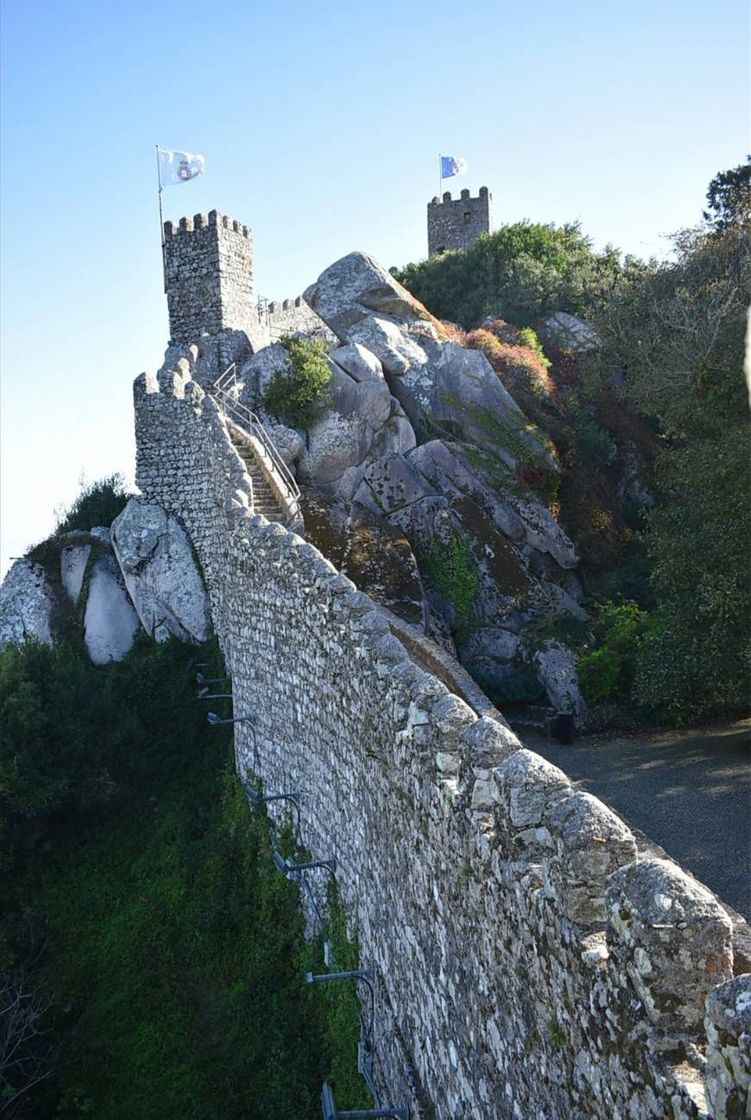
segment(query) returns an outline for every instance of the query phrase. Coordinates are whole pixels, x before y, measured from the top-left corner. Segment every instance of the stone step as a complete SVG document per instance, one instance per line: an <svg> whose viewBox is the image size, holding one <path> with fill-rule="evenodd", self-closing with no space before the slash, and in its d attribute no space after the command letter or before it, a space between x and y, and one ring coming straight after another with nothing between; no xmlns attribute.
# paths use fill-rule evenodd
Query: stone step
<svg viewBox="0 0 751 1120"><path fill-rule="evenodd" d="M240 456L253 483L253 508L254 512L262 515L269 520L283 523L283 513L275 494L268 482L251 449L240 439L235 437L230 430L230 437L233 445Z"/></svg>

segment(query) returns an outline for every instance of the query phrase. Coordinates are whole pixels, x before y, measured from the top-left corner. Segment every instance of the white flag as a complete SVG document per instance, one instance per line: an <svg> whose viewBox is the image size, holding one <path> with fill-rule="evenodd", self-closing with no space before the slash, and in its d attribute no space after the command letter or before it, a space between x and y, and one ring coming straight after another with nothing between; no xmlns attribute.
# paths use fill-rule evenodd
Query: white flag
<svg viewBox="0 0 751 1120"><path fill-rule="evenodd" d="M203 155L158 149L160 185L173 185L188 181L203 173L205 169L205 161Z"/></svg>

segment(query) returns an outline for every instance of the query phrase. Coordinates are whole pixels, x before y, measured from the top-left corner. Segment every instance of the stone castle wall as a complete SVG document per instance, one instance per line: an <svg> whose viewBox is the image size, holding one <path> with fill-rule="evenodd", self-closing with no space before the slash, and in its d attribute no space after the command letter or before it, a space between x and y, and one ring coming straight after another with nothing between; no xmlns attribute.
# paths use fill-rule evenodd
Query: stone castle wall
<svg viewBox="0 0 751 1120"><path fill-rule="evenodd" d="M459 199L452 200L451 192L445 192L440 200L436 195L428 205L428 250L430 256L449 250L466 250L471 246L480 234L492 232L492 196L486 187L480 187L478 198L471 198L469 190L462 190Z"/></svg>
<svg viewBox="0 0 751 1120"><path fill-rule="evenodd" d="M595 798L576 790L562 773L531 752L502 724L477 716L435 677L415 666L376 607L308 543L248 510L249 482L215 405L191 379L192 355L158 375L136 380L137 482L145 496L181 518L193 539L209 588L214 624L232 677L235 716L252 715L258 728L256 759L244 723L235 725L240 774L257 771L269 791L301 790L302 834L313 858L337 860L337 880L351 929L360 939L362 965L374 968L377 977L376 1072L390 1102L408 1099L412 1120L562 1120L566 1118L705 1118L704 1069L716 1118L741 1114L751 1014L748 980L732 980L731 921L711 894L671 863L637 859L634 839L626 825ZM710 991L709 1038L704 1031L705 998Z"/></svg>
<svg viewBox="0 0 751 1120"><path fill-rule="evenodd" d="M278 341L282 336L299 332L327 342L336 342L336 337L317 314L308 305L301 295L293 299L286 299L282 301L270 301L264 310L259 311L259 320L268 324L271 342Z"/></svg>
<svg viewBox="0 0 751 1120"><path fill-rule="evenodd" d="M258 324L253 299L253 273L252 238L248 227L213 210L208 215L196 214L194 218L181 218L179 223L165 222L164 227L164 262L171 340L175 342L193 343L205 332L212 335L228 327L253 332Z"/></svg>

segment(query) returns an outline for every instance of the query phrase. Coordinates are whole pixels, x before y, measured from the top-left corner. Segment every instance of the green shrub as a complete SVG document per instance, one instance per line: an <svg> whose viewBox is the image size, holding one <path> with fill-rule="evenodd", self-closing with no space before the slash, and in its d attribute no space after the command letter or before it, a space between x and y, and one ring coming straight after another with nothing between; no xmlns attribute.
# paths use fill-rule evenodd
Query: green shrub
<svg viewBox="0 0 751 1120"><path fill-rule="evenodd" d="M547 370L551 367L552 363L547 357L536 333L531 327L521 327L519 330L520 343L532 351Z"/></svg>
<svg viewBox="0 0 751 1120"><path fill-rule="evenodd" d="M56 532L60 534L77 530L86 531L99 526L109 527L126 505L129 497L121 474L116 473L98 481L90 483L81 482L81 491L68 510L62 511L58 518Z"/></svg>
<svg viewBox="0 0 751 1120"><path fill-rule="evenodd" d="M616 603L611 601L598 606L593 626L598 645L578 658L577 667L582 693L588 705L594 707L607 702L627 698L632 684L641 639L648 616L633 602Z"/></svg>
<svg viewBox="0 0 751 1120"><path fill-rule="evenodd" d="M628 258L622 264L618 252L609 247L602 253L595 252L577 224L559 226L521 222L505 226L492 234L480 236L468 250L447 252L405 267L396 278L435 315L470 329L490 314L526 326L558 309L587 316L593 309L600 306L623 278L644 268Z"/></svg>
<svg viewBox="0 0 751 1120"><path fill-rule="evenodd" d="M326 349L324 344L318 340L310 341L301 337L284 336L280 341L287 354L286 368L275 371L267 387L264 397L264 404L270 415L293 427L308 430L325 408L330 398L327 390L331 380L331 370L326 359Z"/></svg>
<svg viewBox="0 0 751 1120"><path fill-rule="evenodd" d="M468 625L472 616L472 609L479 587L480 579L476 563L468 539L454 532L446 545L434 540L425 548L418 550L419 566L429 585L446 596L454 608L457 629Z"/></svg>
<svg viewBox="0 0 751 1120"><path fill-rule="evenodd" d="M613 699L619 690L621 679L622 657L612 649L604 647L579 657L577 665L578 676L583 695L589 707L596 707Z"/></svg>

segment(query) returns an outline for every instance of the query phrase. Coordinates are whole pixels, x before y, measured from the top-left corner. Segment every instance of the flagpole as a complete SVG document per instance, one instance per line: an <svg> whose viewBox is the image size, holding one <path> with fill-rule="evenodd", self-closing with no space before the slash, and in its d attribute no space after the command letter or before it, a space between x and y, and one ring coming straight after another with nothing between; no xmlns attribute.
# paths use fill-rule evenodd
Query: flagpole
<svg viewBox="0 0 751 1120"><path fill-rule="evenodd" d="M160 147L156 143L156 154L158 178L158 195L159 213L160 233L163 273L163 281L165 293L167 291L166 276L165 250L164 229L162 202L162 191L161 174L159 156Z"/></svg>
<svg viewBox="0 0 751 1120"><path fill-rule="evenodd" d="M442 156L439 152L439 190L438 195L439 201L441 200L442 190Z"/></svg>

